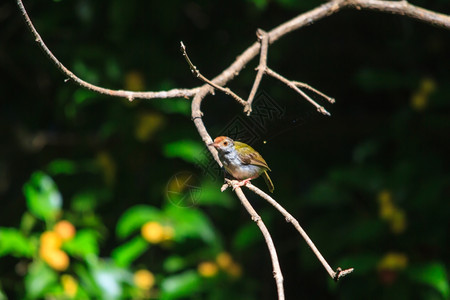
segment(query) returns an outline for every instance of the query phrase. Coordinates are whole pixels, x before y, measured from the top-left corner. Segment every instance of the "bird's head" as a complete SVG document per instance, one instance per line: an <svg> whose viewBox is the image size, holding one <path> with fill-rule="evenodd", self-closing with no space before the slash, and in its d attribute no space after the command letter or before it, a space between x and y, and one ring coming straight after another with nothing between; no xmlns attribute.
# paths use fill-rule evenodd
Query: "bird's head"
<svg viewBox="0 0 450 300"><path fill-rule="evenodd" d="M211 145L214 146L218 151L226 153L227 152L231 152L234 147L234 142L231 138L224 136L220 136L215 138L213 143L209 145Z"/></svg>

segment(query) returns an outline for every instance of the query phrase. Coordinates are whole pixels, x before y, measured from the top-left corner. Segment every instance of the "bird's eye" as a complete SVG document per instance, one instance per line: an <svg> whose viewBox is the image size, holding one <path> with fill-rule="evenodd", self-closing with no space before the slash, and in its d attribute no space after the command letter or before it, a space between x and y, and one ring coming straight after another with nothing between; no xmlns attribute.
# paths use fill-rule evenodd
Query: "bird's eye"
<svg viewBox="0 0 450 300"><path fill-rule="evenodd" d="M224 141L226 142L223 142L223 145L226 146L228 145L228 142Z"/></svg>

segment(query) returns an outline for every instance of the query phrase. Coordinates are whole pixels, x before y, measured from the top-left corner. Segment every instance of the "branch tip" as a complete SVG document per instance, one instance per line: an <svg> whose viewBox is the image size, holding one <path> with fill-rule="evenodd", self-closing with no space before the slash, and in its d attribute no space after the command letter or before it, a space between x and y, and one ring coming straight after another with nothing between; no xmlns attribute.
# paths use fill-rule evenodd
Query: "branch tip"
<svg viewBox="0 0 450 300"><path fill-rule="evenodd" d="M333 280L336 282L341 278L353 272L354 270L354 268L350 268L345 270L342 270L339 266L336 270Z"/></svg>

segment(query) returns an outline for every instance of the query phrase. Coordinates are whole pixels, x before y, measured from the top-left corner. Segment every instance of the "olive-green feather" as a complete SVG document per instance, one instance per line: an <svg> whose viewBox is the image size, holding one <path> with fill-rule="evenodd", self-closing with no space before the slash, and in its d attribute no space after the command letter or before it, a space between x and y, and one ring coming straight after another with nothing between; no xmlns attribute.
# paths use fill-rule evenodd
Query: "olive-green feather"
<svg viewBox="0 0 450 300"><path fill-rule="evenodd" d="M267 172L268 171L264 171L262 174L262 176L266 184L267 185L270 192L273 193L274 189L274 187L273 183L270 178Z"/></svg>
<svg viewBox="0 0 450 300"><path fill-rule="evenodd" d="M250 146L246 144L241 142L235 141L234 144L237 151L238 149L239 157L244 164L250 164L260 166L265 168L270 171L270 169L266 162L261 155Z"/></svg>

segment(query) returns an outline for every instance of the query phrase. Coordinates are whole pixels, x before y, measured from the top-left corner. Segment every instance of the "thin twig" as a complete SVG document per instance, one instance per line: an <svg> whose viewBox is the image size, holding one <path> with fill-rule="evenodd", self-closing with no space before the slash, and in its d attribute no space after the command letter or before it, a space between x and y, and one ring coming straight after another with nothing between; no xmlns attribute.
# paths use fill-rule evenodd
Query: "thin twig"
<svg viewBox="0 0 450 300"><path fill-rule="evenodd" d="M273 275L275 279L277 288L278 296L278 300L283 300L285 299L284 295L283 278L277 255L275 246L268 230L261 218L254 209L242 191L241 187L235 185L231 180L227 182L233 187L234 191L240 200L244 207L250 215L252 220L256 223L263 235L270 254L273 267Z"/></svg>
<svg viewBox="0 0 450 300"><path fill-rule="evenodd" d="M301 90L299 89L295 83L289 80L275 72L269 68L268 67L265 69L265 73L279 80L284 83L288 86L293 89L302 96L308 101L316 107L318 112L322 113L322 114L330 116L330 113L322 106L318 104L306 94Z"/></svg>
<svg viewBox="0 0 450 300"><path fill-rule="evenodd" d="M252 87L249 97L245 106L244 111L249 116L252 110L252 103L256 94L258 88L267 65L268 46L269 42L269 38L268 34L264 31L258 28L257 32L257 36L260 41L261 45L260 50L260 59L259 64L257 68L257 74Z"/></svg>
<svg viewBox="0 0 450 300"><path fill-rule="evenodd" d="M191 61L186 51L186 48L182 41L180 43L180 49L188 64L192 73L198 78L208 84L214 88L219 90L230 96L236 100L236 101L242 105L246 105L246 101L245 101L233 92L228 88L226 88L222 87L206 78L207 77L203 76L197 68Z"/></svg>
<svg viewBox="0 0 450 300"><path fill-rule="evenodd" d="M332 269L320 252L296 219L275 200L267 194L249 182L246 185L248 189L249 189L264 199L277 209L286 219L286 221L292 223L292 224L302 236L324 267L329 274L332 279L337 280L353 271L353 268L343 270L339 267L336 272Z"/></svg>
<svg viewBox="0 0 450 300"><path fill-rule="evenodd" d="M16 1L29 29L34 36L36 41L40 47L61 72L80 86L95 92L111 96L127 98L130 102L137 98L144 99L163 98L192 97L198 92L199 88L187 89L174 89L166 91L152 92L137 92L122 90L114 90L101 87L94 85L83 80L78 77L62 64L50 50L46 45L40 35L35 28L25 9L21 0Z"/></svg>
<svg viewBox="0 0 450 300"><path fill-rule="evenodd" d="M292 81L293 84L299 87L305 88L315 93L325 99L329 102L333 104L334 102L335 104L335 99L331 97L330 97L316 89L305 83L296 81Z"/></svg>

